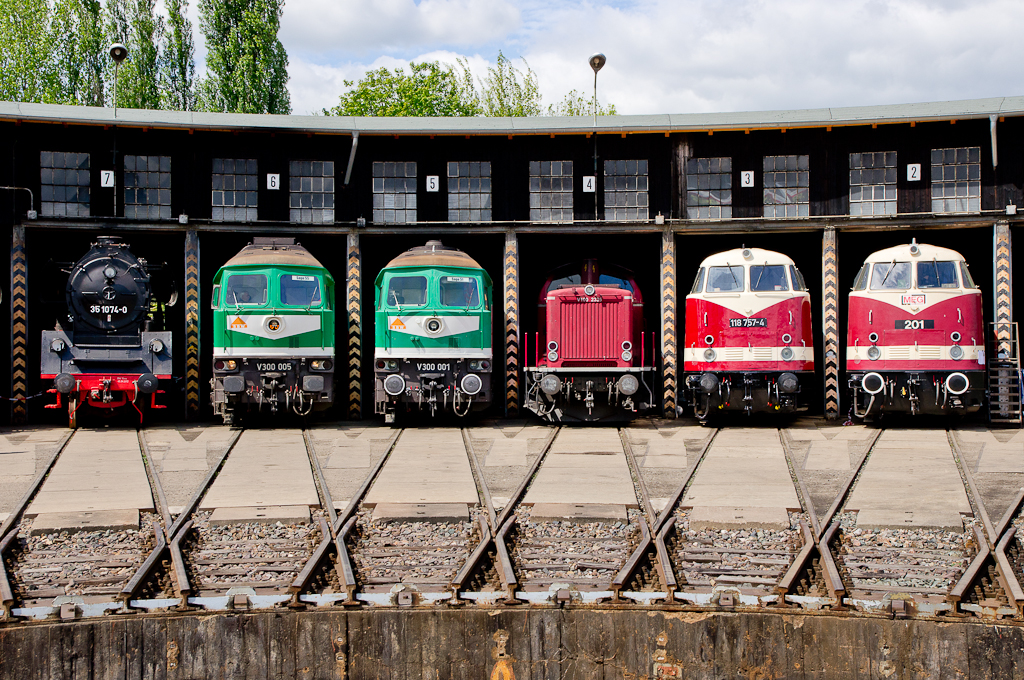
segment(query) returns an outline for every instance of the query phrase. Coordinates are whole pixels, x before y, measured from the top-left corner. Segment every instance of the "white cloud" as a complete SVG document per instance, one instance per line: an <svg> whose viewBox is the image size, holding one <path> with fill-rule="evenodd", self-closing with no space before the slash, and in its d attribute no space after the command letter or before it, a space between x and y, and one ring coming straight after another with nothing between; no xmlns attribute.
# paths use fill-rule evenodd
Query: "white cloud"
<svg viewBox="0 0 1024 680"><path fill-rule="evenodd" d="M336 102L341 78L356 79L370 67L403 65L413 58L453 62L458 54L469 54L472 71L480 79L501 49L508 57L524 56L539 77L546 103L557 102L569 89L591 92L594 78L586 60L595 50L605 52L609 61L598 77L600 101L615 103L620 113L700 112L825 107L999 96L1018 93L1017 65L1024 59L1024 44L1016 37L1016 27L1024 23L1024 4L1016 0L981 0L969 3L935 0L858 0L840 3L815 0L657 0L641 3L571 2L551 5L529 0L517 6L470 0L389 0L380 4L353 0L335 5L321 0L292 0L286 5L282 38L291 58L291 87L295 111L317 110Z"/></svg>

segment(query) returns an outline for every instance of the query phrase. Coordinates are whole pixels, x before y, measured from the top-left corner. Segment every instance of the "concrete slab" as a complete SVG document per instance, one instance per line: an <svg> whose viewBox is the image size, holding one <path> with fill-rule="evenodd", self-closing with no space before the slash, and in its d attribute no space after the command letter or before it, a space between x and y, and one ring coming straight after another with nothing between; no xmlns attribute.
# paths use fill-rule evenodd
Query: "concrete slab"
<svg viewBox="0 0 1024 680"><path fill-rule="evenodd" d="M473 439L474 449L481 460L481 464L485 466L528 466L532 463L529 453L530 439L512 439L502 438L489 441L484 439Z"/></svg>
<svg viewBox="0 0 1024 680"><path fill-rule="evenodd" d="M386 503L411 504L426 503L459 503L475 505L479 502L476 487L460 430L456 428L403 429L387 463L367 495L365 503Z"/></svg>
<svg viewBox="0 0 1024 680"><path fill-rule="evenodd" d="M523 501L528 504L549 503L594 504L607 504L637 507L636 495L618 431L612 429L561 429Z"/></svg>
<svg viewBox="0 0 1024 680"><path fill-rule="evenodd" d="M694 530L717 529L734 529L738 527L756 529L763 529L782 530L791 528L787 509L775 507L725 506L704 506L692 509L689 515L689 529Z"/></svg>
<svg viewBox="0 0 1024 680"><path fill-rule="evenodd" d="M301 505L319 507L319 499L301 431L294 429L245 430L200 505L201 509L210 510L222 507L243 507L276 505L289 506Z"/></svg>
<svg viewBox="0 0 1024 680"><path fill-rule="evenodd" d="M805 470L851 470L850 459L849 442L844 440L834 441L811 441L809 450L803 466Z"/></svg>
<svg viewBox="0 0 1024 680"><path fill-rule="evenodd" d="M132 510L110 510L91 512L75 512L41 513L34 518L30 534L35 535L54 533L65 531L70 533L90 531L138 529L140 524L139 510Z"/></svg>
<svg viewBox="0 0 1024 680"><path fill-rule="evenodd" d="M532 521L566 521L583 523L584 522L612 522L617 521L626 522L628 518L626 505L598 504L543 503L534 504L529 515Z"/></svg>
<svg viewBox="0 0 1024 680"><path fill-rule="evenodd" d="M692 508L699 518L705 516L711 521L725 521L730 518L720 508L728 508L731 513L742 507L744 521L788 524L788 509L799 509L800 505L777 429L739 428L721 431L714 441L680 505Z"/></svg>
<svg viewBox="0 0 1024 680"><path fill-rule="evenodd" d="M209 466L205 458L186 458L172 459L164 458L161 467L161 472L199 471L206 471Z"/></svg>
<svg viewBox="0 0 1024 680"><path fill-rule="evenodd" d="M30 517L48 513L91 512L110 510L154 510L154 505L136 432L119 430L97 430L79 429L73 436L25 514Z"/></svg>
<svg viewBox="0 0 1024 680"><path fill-rule="evenodd" d="M5 512L0 512L0 523L1 523L7 520L11 513Z"/></svg>
<svg viewBox="0 0 1024 680"><path fill-rule="evenodd" d="M924 430L885 430L881 434L853 490L846 507L850 510L859 510L858 525L867 528L937 528L958 531L962 529L962 516L971 514L969 501L944 431Z"/></svg>
<svg viewBox="0 0 1024 680"><path fill-rule="evenodd" d="M816 429L791 428L787 428L786 432L793 441L801 441L818 442L829 441L825 434Z"/></svg>
<svg viewBox="0 0 1024 680"><path fill-rule="evenodd" d="M372 515L374 520L387 521L401 521L448 522L469 521L470 517L468 505L464 503L434 503L418 504L380 503L375 506Z"/></svg>
<svg viewBox="0 0 1024 680"><path fill-rule="evenodd" d="M34 450L30 450L26 447L24 450L16 451L0 451L0 475L5 478L10 477L31 477L35 472L36 455Z"/></svg>
<svg viewBox="0 0 1024 680"><path fill-rule="evenodd" d="M261 506L239 507L221 507L214 510L210 517L209 522L211 526L220 526L247 523L262 523L273 524L279 522L284 525L293 525L309 523L311 519L309 505L299 505L297 506Z"/></svg>
<svg viewBox="0 0 1024 680"><path fill-rule="evenodd" d="M1024 445L1016 443L999 443L994 440L983 444L977 468L977 473L999 473L1014 472L1019 473L1024 472Z"/></svg>

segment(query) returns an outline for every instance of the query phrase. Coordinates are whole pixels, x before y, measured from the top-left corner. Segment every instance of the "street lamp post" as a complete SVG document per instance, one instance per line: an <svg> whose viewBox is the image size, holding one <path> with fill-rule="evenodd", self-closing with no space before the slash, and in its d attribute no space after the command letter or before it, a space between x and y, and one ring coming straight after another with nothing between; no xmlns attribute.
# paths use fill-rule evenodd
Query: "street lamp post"
<svg viewBox="0 0 1024 680"><path fill-rule="evenodd" d="M113 89L113 100L114 116L116 119L117 111L117 102L116 93L118 72L119 64L127 57L128 53L127 48L122 43L115 43L110 46L109 51L110 57L115 61L115 69Z"/></svg>
<svg viewBox="0 0 1024 680"><path fill-rule="evenodd" d="M595 210L595 221L599 219L598 212L598 194L596 185L598 175L597 138L597 114L598 110L597 89L597 75L606 62L606 58L604 54L600 53L595 53L588 60L590 65L594 72L594 96L593 109L594 139L593 172L595 180L594 194Z"/></svg>

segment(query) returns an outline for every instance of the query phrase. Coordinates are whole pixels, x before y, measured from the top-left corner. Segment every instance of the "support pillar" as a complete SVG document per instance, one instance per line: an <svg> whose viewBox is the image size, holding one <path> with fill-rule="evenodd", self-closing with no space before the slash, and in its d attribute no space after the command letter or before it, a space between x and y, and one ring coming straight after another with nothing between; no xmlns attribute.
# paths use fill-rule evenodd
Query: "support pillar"
<svg viewBox="0 0 1024 680"><path fill-rule="evenodd" d="M193 229L187 229L185 239L185 371L186 419L191 420L197 419L200 411L200 332L199 311L200 289L199 244L197 232Z"/></svg>
<svg viewBox="0 0 1024 680"><path fill-rule="evenodd" d="M11 377L12 424L24 424L27 419L26 399L27 395L27 263L25 245L25 229L23 225L14 225L12 238L11 295L12 370Z"/></svg>
<svg viewBox="0 0 1024 680"><path fill-rule="evenodd" d="M663 387L663 415L667 418L675 418L677 414L677 334L676 311L677 293L675 249L675 234L667 228L663 233L660 267L661 275L661 348Z"/></svg>
<svg viewBox="0 0 1024 680"><path fill-rule="evenodd" d="M506 373L505 377L506 389L505 412L507 417L517 417L519 410L519 375L520 367L519 354L520 332L518 284L519 280L519 261L517 237L514 231L508 231L505 238L503 280L505 331L505 361Z"/></svg>
<svg viewBox="0 0 1024 680"><path fill-rule="evenodd" d="M1020 356L1014 357L1012 295L1012 263L1010 229L1008 221L1002 220L994 224L994 308L993 312L994 346L994 356L987 357L987 369L989 382L989 421L993 423L1019 424L1021 420L1021 395L1019 377Z"/></svg>
<svg viewBox="0 0 1024 680"><path fill-rule="evenodd" d="M1005 221L998 221L994 226L994 267L995 288L993 318L995 322L996 353L998 357L999 352L1009 353L1011 349L1011 324L1013 320L1012 305L1012 264L1009 222Z"/></svg>
<svg viewBox="0 0 1024 680"><path fill-rule="evenodd" d="M827 419L837 419L840 414L839 378L839 363L838 278L837 234L834 228L828 226L823 232L822 278L823 332L824 392L824 414Z"/></svg>
<svg viewBox="0 0 1024 680"><path fill-rule="evenodd" d="M362 403L362 379L361 375L362 361L361 294L361 253L358 233L350 233L347 238L347 262L346 293L348 341L348 417L352 420L360 420Z"/></svg>

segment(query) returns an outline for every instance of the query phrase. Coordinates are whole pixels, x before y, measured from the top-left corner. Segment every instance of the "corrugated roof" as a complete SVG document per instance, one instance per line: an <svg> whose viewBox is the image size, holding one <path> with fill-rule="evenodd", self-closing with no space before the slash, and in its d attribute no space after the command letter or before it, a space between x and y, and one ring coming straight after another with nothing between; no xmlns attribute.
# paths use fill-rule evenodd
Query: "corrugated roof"
<svg viewBox="0 0 1024 680"><path fill-rule="evenodd" d="M456 118L406 117L369 117L236 114L118 109L116 121L112 108L71 106L10 102L0 102L0 119L78 124L191 129L284 131L329 134L349 134L356 132L369 135L420 134L452 135L481 134L561 134L594 132L595 128L591 117L472 117ZM853 107L719 113L629 115L598 117L596 130L601 133L672 132L766 128L770 129L938 121L1024 115L1024 96L967 100Z"/></svg>

